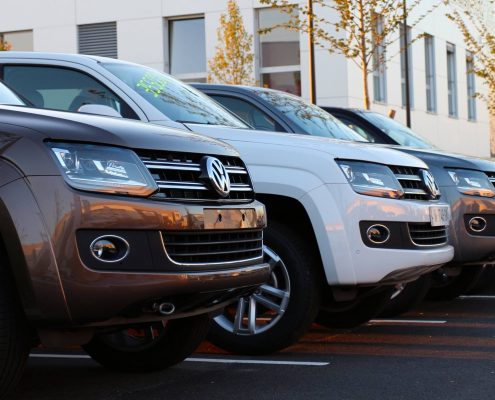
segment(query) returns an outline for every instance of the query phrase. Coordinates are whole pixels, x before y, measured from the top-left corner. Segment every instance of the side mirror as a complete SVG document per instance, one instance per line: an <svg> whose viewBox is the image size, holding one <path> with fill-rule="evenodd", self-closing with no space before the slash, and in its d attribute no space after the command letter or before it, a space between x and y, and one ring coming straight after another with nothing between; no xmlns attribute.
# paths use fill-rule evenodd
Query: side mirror
<svg viewBox="0 0 495 400"><path fill-rule="evenodd" d="M85 104L87 105L82 105L76 112L91 114L106 116L113 117L117 117L122 118L122 115L117 111L113 108L109 106L97 104Z"/></svg>

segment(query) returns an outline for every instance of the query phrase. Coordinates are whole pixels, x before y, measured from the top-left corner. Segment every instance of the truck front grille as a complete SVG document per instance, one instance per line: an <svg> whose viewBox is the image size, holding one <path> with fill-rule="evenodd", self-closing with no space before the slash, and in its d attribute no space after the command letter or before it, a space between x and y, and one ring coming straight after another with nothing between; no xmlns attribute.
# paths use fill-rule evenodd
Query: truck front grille
<svg viewBox="0 0 495 400"><path fill-rule="evenodd" d="M261 260L263 256L263 234L261 229L254 230L243 230L221 231L208 230L200 231L186 232L182 231L178 232L162 231L162 237L165 249L170 260L178 264L190 265L205 264L220 264L237 263L259 259Z"/></svg>
<svg viewBox="0 0 495 400"><path fill-rule="evenodd" d="M430 196L424 189L423 181L420 176L420 169L414 167L394 166L390 166L396 178L397 178L403 189L405 194L404 198L412 200L421 200L426 201L430 200Z"/></svg>
<svg viewBox="0 0 495 400"><path fill-rule="evenodd" d="M191 153L176 153L153 151L137 151L138 155L150 172L158 185L159 191L152 198L156 200L182 200L197 201L220 200L234 202L246 202L254 200L254 190L247 170L240 158L224 156L215 156L225 165L231 184L231 190L229 195L224 198L220 197L207 181L200 178L202 174L200 163L203 155Z"/></svg>
<svg viewBox="0 0 495 400"><path fill-rule="evenodd" d="M447 243L447 227L441 226L434 227L429 223L408 223L409 232L410 236L413 243L418 246L430 246L443 245Z"/></svg>
<svg viewBox="0 0 495 400"><path fill-rule="evenodd" d="M492 184L494 187L495 185L495 172L485 172L485 173Z"/></svg>

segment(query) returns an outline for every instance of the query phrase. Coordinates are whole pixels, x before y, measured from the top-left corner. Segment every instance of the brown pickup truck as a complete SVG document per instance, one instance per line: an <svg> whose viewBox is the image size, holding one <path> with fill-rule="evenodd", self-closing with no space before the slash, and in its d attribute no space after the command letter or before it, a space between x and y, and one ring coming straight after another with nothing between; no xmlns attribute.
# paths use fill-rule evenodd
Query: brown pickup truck
<svg viewBox="0 0 495 400"><path fill-rule="evenodd" d="M5 396L19 380L30 349L37 345L80 345L97 361L107 367L122 370L150 371L176 364L193 352L206 333L210 316L230 302L268 280L271 268L263 260L263 229L266 223L265 207L255 200L249 173L236 152L226 144L197 135L121 119L34 109L16 106L0 106L0 397ZM5 86L0 86L0 104L22 104Z"/></svg>

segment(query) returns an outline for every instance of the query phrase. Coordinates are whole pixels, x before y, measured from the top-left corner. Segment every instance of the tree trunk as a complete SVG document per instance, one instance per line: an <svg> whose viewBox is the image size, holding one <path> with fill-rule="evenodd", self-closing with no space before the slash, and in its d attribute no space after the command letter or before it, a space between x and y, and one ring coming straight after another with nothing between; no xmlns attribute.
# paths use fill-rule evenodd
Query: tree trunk
<svg viewBox="0 0 495 400"><path fill-rule="evenodd" d="M366 65L362 65L362 75L363 95L363 105L366 110L369 110L370 108L369 86L368 81L368 72L367 67Z"/></svg>
<svg viewBox="0 0 495 400"><path fill-rule="evenodd" d="M370 109L370 103L368 81L368 69L366 59L367 61L366 35L365 23L364 6L363 2L366 0L360 0L358 3L359 30L360 40L360 51L362 79L363 95L363 104L365 109L368 110Z"/></svg>

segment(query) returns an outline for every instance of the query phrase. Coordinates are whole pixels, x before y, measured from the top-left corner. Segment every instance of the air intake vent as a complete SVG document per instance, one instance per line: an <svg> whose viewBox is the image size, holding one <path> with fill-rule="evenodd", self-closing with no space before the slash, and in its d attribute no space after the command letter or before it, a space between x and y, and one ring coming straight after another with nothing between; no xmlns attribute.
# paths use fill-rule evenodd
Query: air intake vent
<svg viewBox="0 0 495 400"><path fill-rule="evenodd" d="M117 48L117 33L116 22L109 22L105 23L101 23L81 25L78 26L79 40L79 53L83 54L114 58L118 57Z"/></svg>
<svg viewBox="0 0 495 400"><path fill-rule="evenodd" d="M138 154L154 178L160 189L158 193L154 195L152 199L167 201L174 200L207 201L248 202L254 200L254 192L248 172L242 161L237 157L216 156L224 165L229 176L231 187L230 194L222 199L206 180L199 178L202 174L201 165L201 159L204 155L191 153L176 153L145 151L137 150Z"/></svg>
<svg viewBox="0 0 495 400"><path fill-rule="evenodd" d="M424 189L424 185L420 176L420 168L397 166L390 166L395 176L398 180L402 187L405 193L405 199L416 200L423 200L425 201L430 200L430 196L428 194Z"/></svg>
<svg viewBox="0 0 495 400"><path fill-rule="evenodd" d="M210 231L180 232L162 232L163 241L167 255L174 262L178 264L193 265L239 263L263 258L263 237L262 230Z"/></svg>
<svg viewBox="0 0 495 400"><path fill-rule="evenodd" d="M411 239L414 244L418 246L434 246L443 245L447 243L447 228L444 226L432 227L430 223L409 223L408 226Z"/></svg>

